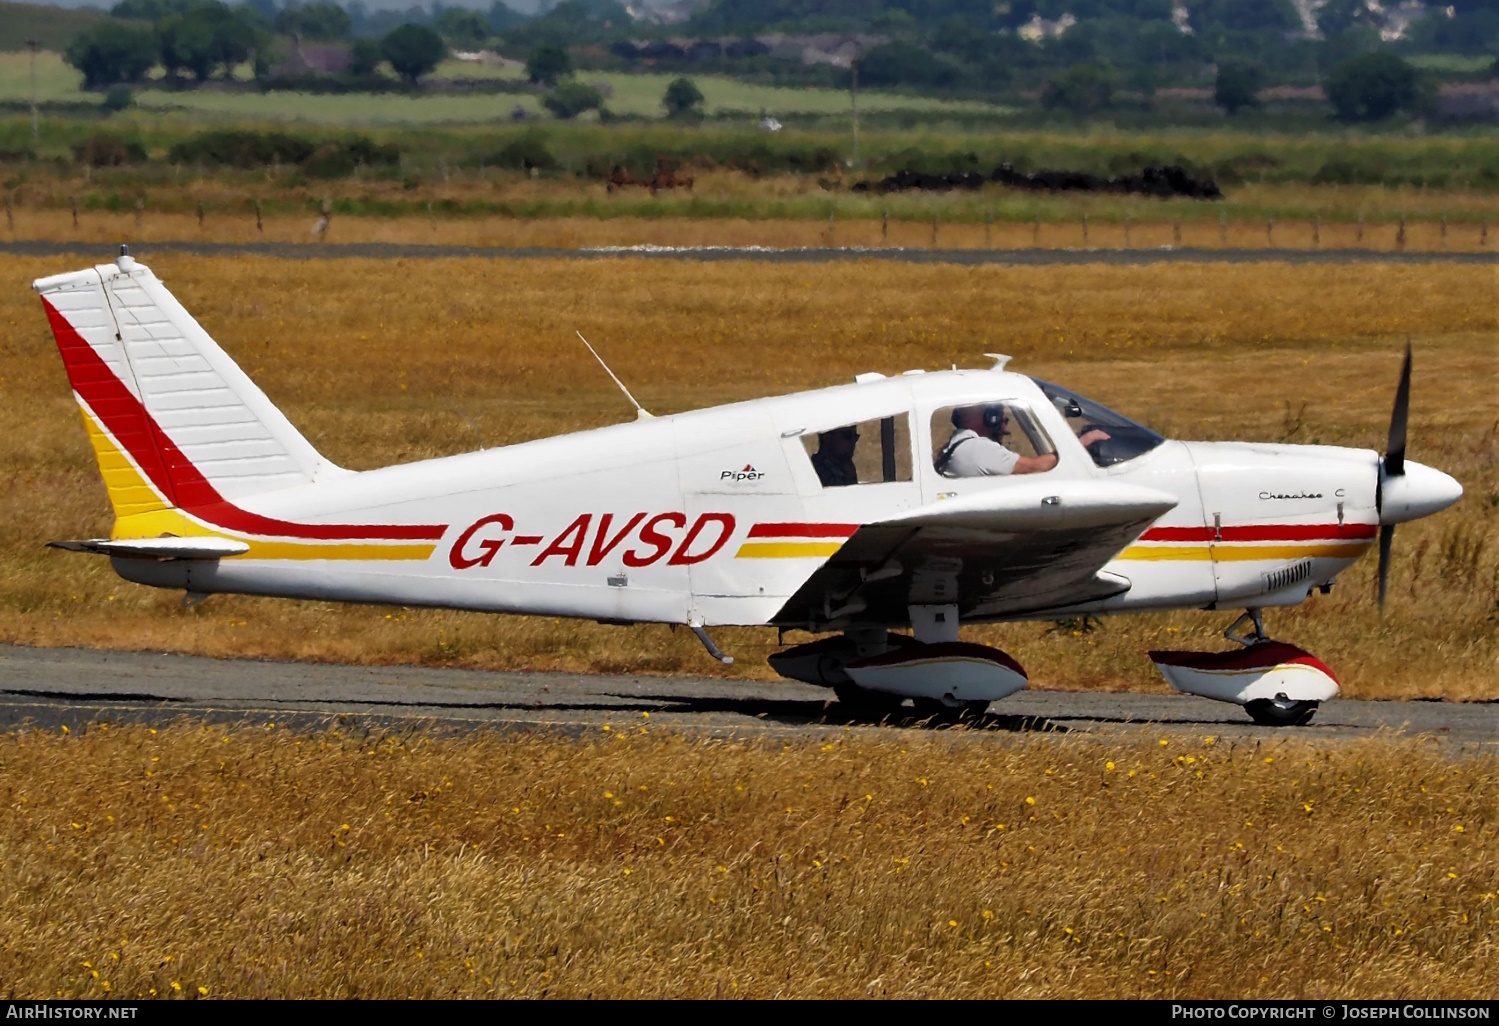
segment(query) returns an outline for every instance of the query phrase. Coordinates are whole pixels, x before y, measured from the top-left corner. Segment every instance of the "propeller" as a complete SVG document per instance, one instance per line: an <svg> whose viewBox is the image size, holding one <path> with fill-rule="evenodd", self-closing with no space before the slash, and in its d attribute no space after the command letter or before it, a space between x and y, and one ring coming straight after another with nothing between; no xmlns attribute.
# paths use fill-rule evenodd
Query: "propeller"
<svg viewBox="0 0 1499 1026"><path fill-rule="evenodd" d="M1384 485L1387 480L1404 476L1408 418L1412 352L1409 339L1391 418L1385 456L1381 459L1376 496L1376 505L1382 517ZM1380 530L1377 576L1378 580L1378 604L1382 613L1385 603L1390 557L1395 523L1383 523Z"/></svg>

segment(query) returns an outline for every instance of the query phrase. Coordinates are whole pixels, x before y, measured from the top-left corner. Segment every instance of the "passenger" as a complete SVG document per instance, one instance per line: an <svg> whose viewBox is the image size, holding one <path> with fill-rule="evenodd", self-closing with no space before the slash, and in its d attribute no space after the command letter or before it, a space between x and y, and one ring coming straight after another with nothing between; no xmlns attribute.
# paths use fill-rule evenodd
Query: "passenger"
<svg viewBox="0 0 1499 1026"><path fill-rule="evenodd" d="M953 434L934 460L937 471L947 477L970 477L1036 473L1052 470L1059 460L1054 452L1032 456L1022 456L1001 444L1009 431L1009 411L1003 403L992 404L958 407L952 412ZM1109 434L1096 429L1079 436L1079 440L1085 447L1097 441L1108 440Z"/></svg>
<svg viewBox="0 0 1499 1026"><path fill-rule="evenodd" d="M860 434L854 425L819 433L819 449L810 459L824 487L838 487L859 484L858 473L852 457Z"/></svg>

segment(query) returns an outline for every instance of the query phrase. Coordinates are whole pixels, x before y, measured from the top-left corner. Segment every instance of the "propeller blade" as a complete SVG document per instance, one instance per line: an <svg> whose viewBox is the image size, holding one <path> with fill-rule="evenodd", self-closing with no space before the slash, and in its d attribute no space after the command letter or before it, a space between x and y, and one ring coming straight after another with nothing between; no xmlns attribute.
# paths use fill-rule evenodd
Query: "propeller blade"
<svg viewBox="0 0 1499 1026"><path fill-rule="evenodd" d="M1382 614L1385 603L1390 558L1394 528L1393 523L1381 527L1379 537L1379 550L1377 574L1378 582L1378 605Z"/></svg>
<svg viewBox="0 0 1499 1026"><path fill-rule="evenodd" d="M1383 462L1384 474L1389 477L1402 476L1405 472L1404 467L1407 439L1407 428L1412 354L1409 340L1395 400L1390 425L1386 452Z"/></svg>

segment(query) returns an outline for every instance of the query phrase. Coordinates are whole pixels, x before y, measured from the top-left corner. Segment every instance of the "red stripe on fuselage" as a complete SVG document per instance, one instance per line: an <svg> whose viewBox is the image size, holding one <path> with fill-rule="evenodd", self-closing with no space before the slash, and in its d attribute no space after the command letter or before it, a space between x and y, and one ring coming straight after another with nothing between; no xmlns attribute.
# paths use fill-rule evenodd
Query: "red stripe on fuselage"
<svg viewBox="0 0 1499 1026"><path fill-rule="evenodd" d="M858 530L859 525L807 523L759 523L750 528L747 537L752 538L776 537L781 538L797 537L802 538L849 538Z"/></svg>
<svg viewBox="0 0 1499 1026"><path fill-rule="evenodd" d="M1218 530L1212 527L1157 527L1146 531L1139 540L1149 542L1176 542L1319 541L1350 540L1373 538L1377 532L1377 525L1348 523L1343 525L1333 524L1308 524L1225 526Z"/></svg>
<svg viewBox="0 0 1499 1026"><path fill-rule="evenodd" d="M145 408L91 346L46 299L42 299L71 382L75 390L156 487L178 508L224 529L254 534L309 539L437 540L442 537L447 525L373 525L299 524L269 518L243 510L224 499L158 425Z"/></svg>

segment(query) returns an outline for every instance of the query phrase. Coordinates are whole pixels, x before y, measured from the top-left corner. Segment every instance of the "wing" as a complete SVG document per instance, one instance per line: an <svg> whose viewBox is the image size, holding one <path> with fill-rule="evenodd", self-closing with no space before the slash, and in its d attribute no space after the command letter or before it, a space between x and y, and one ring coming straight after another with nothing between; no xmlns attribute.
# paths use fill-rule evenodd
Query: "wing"
<svg viewBox="0 0 1499 1026"><path fill-rule="evenodd" d="M894 518L863 526L803 584L772 621L778 625L830 631L860 624L889 626L908 623L907 605L957 605L961 619L996 619L1098 600L1127 591L1129 579L1099 570L1160 516L1177 505L1175 496L1120 481L1095 481L1011 481L982 493L934 503Z"/></svg>

